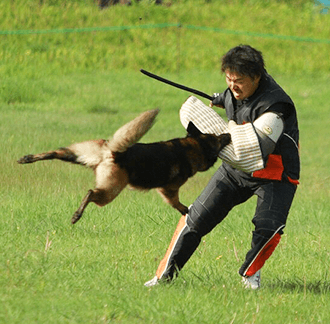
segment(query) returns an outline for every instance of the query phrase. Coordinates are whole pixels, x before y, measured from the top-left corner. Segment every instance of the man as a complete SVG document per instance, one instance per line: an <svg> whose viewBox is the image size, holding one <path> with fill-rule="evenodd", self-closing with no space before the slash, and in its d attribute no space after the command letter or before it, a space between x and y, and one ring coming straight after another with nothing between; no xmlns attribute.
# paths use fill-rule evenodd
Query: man
<svg viewBox="0 0 330 324"><path fill-rule="evenodd" d="M224 107L229 121L228 126L233 142L232 152L239 156L236 160L231 158L224 158L219 154L223 162L202 193L190 207L188 214L181 218L165 256L161 262L153 279L144 284L151 287L161 281L171 280L185 264L198 246L202 238L224 219L233 207L246 201L254 195L258 197L255 215L252 220L255 228L252 234L252 243L239 272L246 287L254 289L260 288L260 270L279 242L287 220L288 213L298 184L300 165L298 147L299 135L296 111L292 100L265 70L262 53L246 44L233 48L223 56L221 70L225 74L228 87L223 93L214 95L210 106ZM196 113L195 109L199 110L196 98L189 103L189 111L181 114L188 114L198 127L205 129L203 120L197 120L202 113L213 116L214 112L204 113L208 110L203 107ZM244 153L244 148L251 144L256 148L254 156ZM238 145L239 140L246 144ZM219 117L209 117L215 120Z"/></svg>

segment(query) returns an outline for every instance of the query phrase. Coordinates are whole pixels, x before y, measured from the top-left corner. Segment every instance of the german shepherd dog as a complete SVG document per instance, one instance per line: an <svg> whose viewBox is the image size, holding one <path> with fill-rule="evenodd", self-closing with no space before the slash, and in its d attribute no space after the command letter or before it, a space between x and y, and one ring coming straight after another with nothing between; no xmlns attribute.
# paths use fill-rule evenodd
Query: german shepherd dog
<svg viewBox="0 0 330 324"><path fill-rule="evenodd" d="M174 139L168 141L145 144L136 142L152 127L159 110L155 109L143 113L117 130L110 140L95 140L72 144L71 146L39 154L25 156L16 161L21 164L32 163L43 160L57 159L90 167L94 170L96 178L96 186L94 190L89 190L78 209L73 216L71 221L72 225L79 220L88 204L92 201L99 206L103 206L114 200L127 185L142 190L156 189L165 201L184 215L188 212L188 208L179 201L179 189L187 180L199 171L206 171L216 162L219 151L231 141L231 134L223 134L219 136L201 133L192 122L187 126L187 137Z"/></svg>

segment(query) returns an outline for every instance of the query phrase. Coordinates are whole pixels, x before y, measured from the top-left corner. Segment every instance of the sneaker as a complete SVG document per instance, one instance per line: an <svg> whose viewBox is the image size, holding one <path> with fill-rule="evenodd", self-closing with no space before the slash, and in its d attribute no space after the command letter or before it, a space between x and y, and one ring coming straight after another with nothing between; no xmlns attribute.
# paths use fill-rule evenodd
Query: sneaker
<svg viewBox="0 0 330 324"><path fill-rule="evenodd" d="M261 270L258 270L255 274L249 277L243 277L242 280L243 285L244 283L245 288L254 289L259 289L261 286Z"/></svg>
<svg viewBox="0 0 330 324"><path fill-rule="evenodd" d="M154 278L148 281L144 284L144 286L149 287L150 287L154 286L158 284L158 280L159 281L157 276L154 277Z"/></svg>

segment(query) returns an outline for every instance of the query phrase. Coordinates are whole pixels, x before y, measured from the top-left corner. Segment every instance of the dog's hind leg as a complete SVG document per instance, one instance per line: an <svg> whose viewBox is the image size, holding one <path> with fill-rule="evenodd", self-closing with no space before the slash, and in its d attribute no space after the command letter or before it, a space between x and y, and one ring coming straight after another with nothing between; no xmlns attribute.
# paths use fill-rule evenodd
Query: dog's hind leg
<svg viewBox="0 0 330 324"><path fill-rule="evenodd" d="M39 161L56 159L77 164L84 165L91 168L95 169L98 164L102 162L103 152L103 148L107 141L102 139L96 140L87 141L79 143L74 143L68 147L60 148L56 150L46 152L38 154L22 156L17 162L21 164L33 163Z"/></svg>
<svg viewBox="0 0 330 324"><path fill-rule="evenodd" d="M169 204L174 208L178 210L182 215L186 215L188 212L188 207L182 204L179 200L179 188L168 188L164 187L166 188L158 188L156 189L158 192L163 198L165 202Z"/></svg>
<svg viewBox="0 0 330 324"><path fill-rule="evenodd" d="M57 159L69 162L76 163L77 157L75 153L68 148L63 148L56 150L38 154L32 155L28 155L24 156L17 161L20 164L34 163L35 162L44 160L48 160Z"/></svg>
<svg viewBox="0 0 330 324"><path fill-rule="evenodd" d="M84 198L80 206L76 212L74 214L71 220L71 223L74 224L81 218L84 211L87 206L91 201L91 197L93 194L93 190L89 190L87 194Z"/></svg>
<svg viewBox="0 0 330 324"><path fill-rule="evenodd" d="M96 173L96 188L93 190L89 190L87 194L84 198L80 206L71 219L71 223L74 224L81 218L84 211L87 206L90 202L93 202L99 206L104 206L113 201L128 184L128 177L127 172L116 164L109 163L106 161L99 165L95 171Z"/></svg>
<svg viewBox="0 0 330 324"><path fill-rule="evenodd" d="M94 190L90 189L87 194L83 199L80 206L79 207L72 217L71 222L73 224L75 224L82 216L85 209L90 202L94 202L96 204L101 207L106 205L116 198L119 194L124 188L127 184L127 183L124 185L122 184L115 187L111 189L103 189L95 188Z"/></svg>

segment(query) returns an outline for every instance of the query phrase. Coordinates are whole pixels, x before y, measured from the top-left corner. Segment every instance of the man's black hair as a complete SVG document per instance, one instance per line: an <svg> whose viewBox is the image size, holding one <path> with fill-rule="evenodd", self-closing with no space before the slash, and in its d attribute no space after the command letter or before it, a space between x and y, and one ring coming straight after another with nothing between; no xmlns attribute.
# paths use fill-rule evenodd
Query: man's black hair
<svg viewBox="0 0 330 324"><path fill-rule="evenodd" d="M233 48L226 53L222 58L222 63L221 70L224 74L227 70L231 72L235 72L241 75L249 76L254 79L256 77L262 77L266 72L263 57L261 52L255 49L248 45L240 45Z"/></svg>

